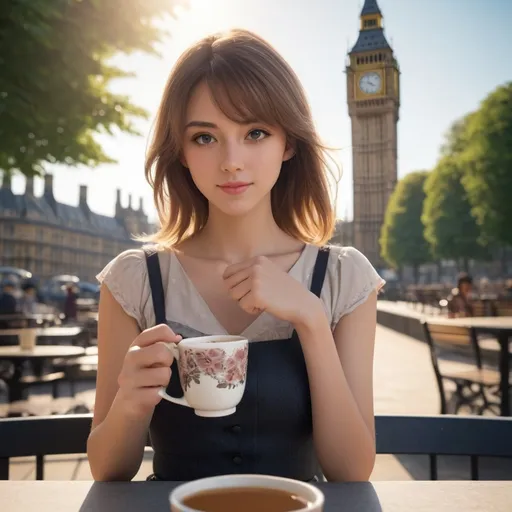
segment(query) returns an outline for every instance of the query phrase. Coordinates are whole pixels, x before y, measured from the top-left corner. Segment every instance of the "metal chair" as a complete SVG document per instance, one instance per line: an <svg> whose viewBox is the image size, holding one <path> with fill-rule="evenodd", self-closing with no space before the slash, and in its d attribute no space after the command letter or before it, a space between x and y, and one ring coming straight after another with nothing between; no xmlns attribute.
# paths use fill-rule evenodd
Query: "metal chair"
<svg viewBox="0 0 512 512"><path fill-rule="evenodd" d="M443 415L439 416L376 416L376 434L377 454L391 454L428 455L430 460L430 476L432 480L437 480L437 456L442 455L470 456L471 465L471 478L475 480L479 478L478 458L483 456L512 458L512 418L504 418ZM87 439L91 428L92 414L0 419L0 480L9 479L9 459L13 457L36 456L36 480L44 480L44 456L56 454L77 454L86 452Z"/></svg>
<svg viewBox="0 0 512 512"><path fill-rule="evenodd" d="M483 367L480 347L477 335L474 329L463 327L430 323L424 318L421 322L430 351L432 363L439 391L441 404L440 413L445 415L449 412L447 407L448 399L444 383L445 379L452 382L457 386L453 396L455 400L454 411L455 415L462 406L469 406L471 411L480 415L488 410L499 416L499 402L495 400L500 381L500 374L498 370ZM470 356L473 364L468 364L466 369L454 371L443 371L439 361L442 352L452 354L458 352Z"/></svg>
<svg viewBox="0 0 512 512"><path fill-rule="evenodd" d="M470 460L470 474L472 480L479 480L479 457L495 457L512 458L512 418L445 415L436 416L376 416L376 441L378 454L409 455L428 455L430 466L430 480L437 480L437 457L442 455L461 456L468 456Z"/></svg>

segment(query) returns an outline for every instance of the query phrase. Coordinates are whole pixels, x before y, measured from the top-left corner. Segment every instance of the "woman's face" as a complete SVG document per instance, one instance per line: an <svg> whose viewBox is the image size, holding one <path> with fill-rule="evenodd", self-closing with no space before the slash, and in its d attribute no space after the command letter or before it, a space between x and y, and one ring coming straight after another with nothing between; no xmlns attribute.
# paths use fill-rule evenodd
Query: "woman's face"
<svg viewBox="0 0 512 512"><path fill-rule="evenodd" d="M287 146L286 135L281 128L260 123L256 120L248 124L239 124L226 117L213 102L207 84L200 84L193 92L188 106L185 125L182 162L189 170L192 178L197 187L213 207L228 215L244 215L267 200L270 204L270 192L278 178L282 163L293 156L293 150Z"/></svg>

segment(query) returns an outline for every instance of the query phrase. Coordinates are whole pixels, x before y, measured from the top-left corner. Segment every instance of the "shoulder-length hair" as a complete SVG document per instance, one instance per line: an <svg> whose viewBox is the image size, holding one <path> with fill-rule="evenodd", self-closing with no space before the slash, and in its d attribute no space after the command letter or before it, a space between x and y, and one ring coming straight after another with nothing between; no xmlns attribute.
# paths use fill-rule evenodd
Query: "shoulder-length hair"
<svg viewBox="0 0 512 512"><path fill-rule="evenodd" d="M276 223L285 232L295 238L308 243L323 244L331 237L335 216L330 199L327 172L326 148L322 145L316 132L305 93L296 74L271 45L256 35L246 30L234 30L224 34L211 35L197 42L181 55L169 76L159 108L145 164L145 175L154 192L154 198L160 221L160 231L144 239L164 245L178 244L203 229L208 219L208 202L195 185L188 170L182 165L181 158L187 106L192 92L197 85L206 83L217 106L231 120L242 123L254 120L283 128L287 141L294 149L294 156L283 163L279 177L271 192L271 206Z"/></svg>

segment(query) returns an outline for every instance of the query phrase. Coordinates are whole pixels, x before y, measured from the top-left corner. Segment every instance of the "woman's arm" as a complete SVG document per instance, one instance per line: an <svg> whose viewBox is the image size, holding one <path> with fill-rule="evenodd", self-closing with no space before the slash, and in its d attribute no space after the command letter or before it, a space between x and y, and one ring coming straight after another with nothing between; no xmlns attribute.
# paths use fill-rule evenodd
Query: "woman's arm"
<svg viewBox="0 0 512 512"><path fill-rule="evenodd" d="M325 476L330 481L367 481L372 473L376 457L373 397L373 362L376 325L376 292L373 292L367 300L352 312L340 319L333 334L320 299L317 307L304 316L300 324L295 325L302 346L308 373L312 405L314 443L319 461Z"/></svg>
<svg viewBox="0 0 512 512"><path fill-rule="evenodd" d="M333 481L368 481L375 462L375 445L372 380L374 343L376 324L376 291L372 293L366 301L339 321L333 335L322 301L298 281L283 271L264 256L228 266L224 274L225 283L232 297L239 302L240 307L250 313L265 311L294 325L300 339L308 373L312 405L314 441L319 460L326 477Z"/></svg>
<svg viewBox="0 0 512 512"><path fill-rule="evenodd" d="M100 297L98 332L98 367L93 424L87 445L87 452L92 475L95 480L131 480L140 468L143 456L151 414L141 417L129 413L124 405L116 396L119 388L118 379L126 354L131 344L141 331L135 320L126 313L114 298L106 285L102 285Z"/></svg>

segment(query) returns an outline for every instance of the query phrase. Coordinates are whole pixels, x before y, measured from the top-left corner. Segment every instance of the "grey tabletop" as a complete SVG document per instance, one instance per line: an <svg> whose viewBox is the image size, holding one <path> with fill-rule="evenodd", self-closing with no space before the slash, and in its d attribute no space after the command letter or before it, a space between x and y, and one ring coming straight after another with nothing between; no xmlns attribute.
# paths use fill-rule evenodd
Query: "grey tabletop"
<svg viewBox="0 0 512 512"><path fill-rule="evenodd" d="M83 332L83 327L67 327L53 326L55 327L50 327L42 328L44 327L28 328L16 328L4 329L0 330L0 335L9 336L14 335L18 335L22 333L28 329L34 330L37 337L67 337L71 338L76 336Z"/></svg>
<svg viewBox="0 0 512 512"><path fill-rule="evenodd" d="M74 357L86 354L85 353L85 349L81 347L58 345L37 345L31 350L22 350L19 345L15 345L11 346L0 346L0 359L24 359L57 358Z"/></svg>
<svg viewBox="0 0 512 512"><path fill-rule="evenodd" d="M338 512L343 511L360 512L443 512L510 512L512 505L512 481L494 482L451 481L439 482L412 482L383 482L338 484L330 483L317 485L323 490L326 497L324 512ZM2 481L0 485L0 495L1 509L10 512L25 512L29 510L38 510L38 512L62 512L66 511L95 512L169 511L168 498L169 492L178 484L171 482L94 483L90 481Z"/></svg>
<svg viewBox="0 0 512 512"><path fill-rule="evenodd" d="M457 318L435 317L429 317L427 322L434 324L450 325L463 327L499 330L512 330L512 316L504 316L502 317L469 317Z"/></svg>

